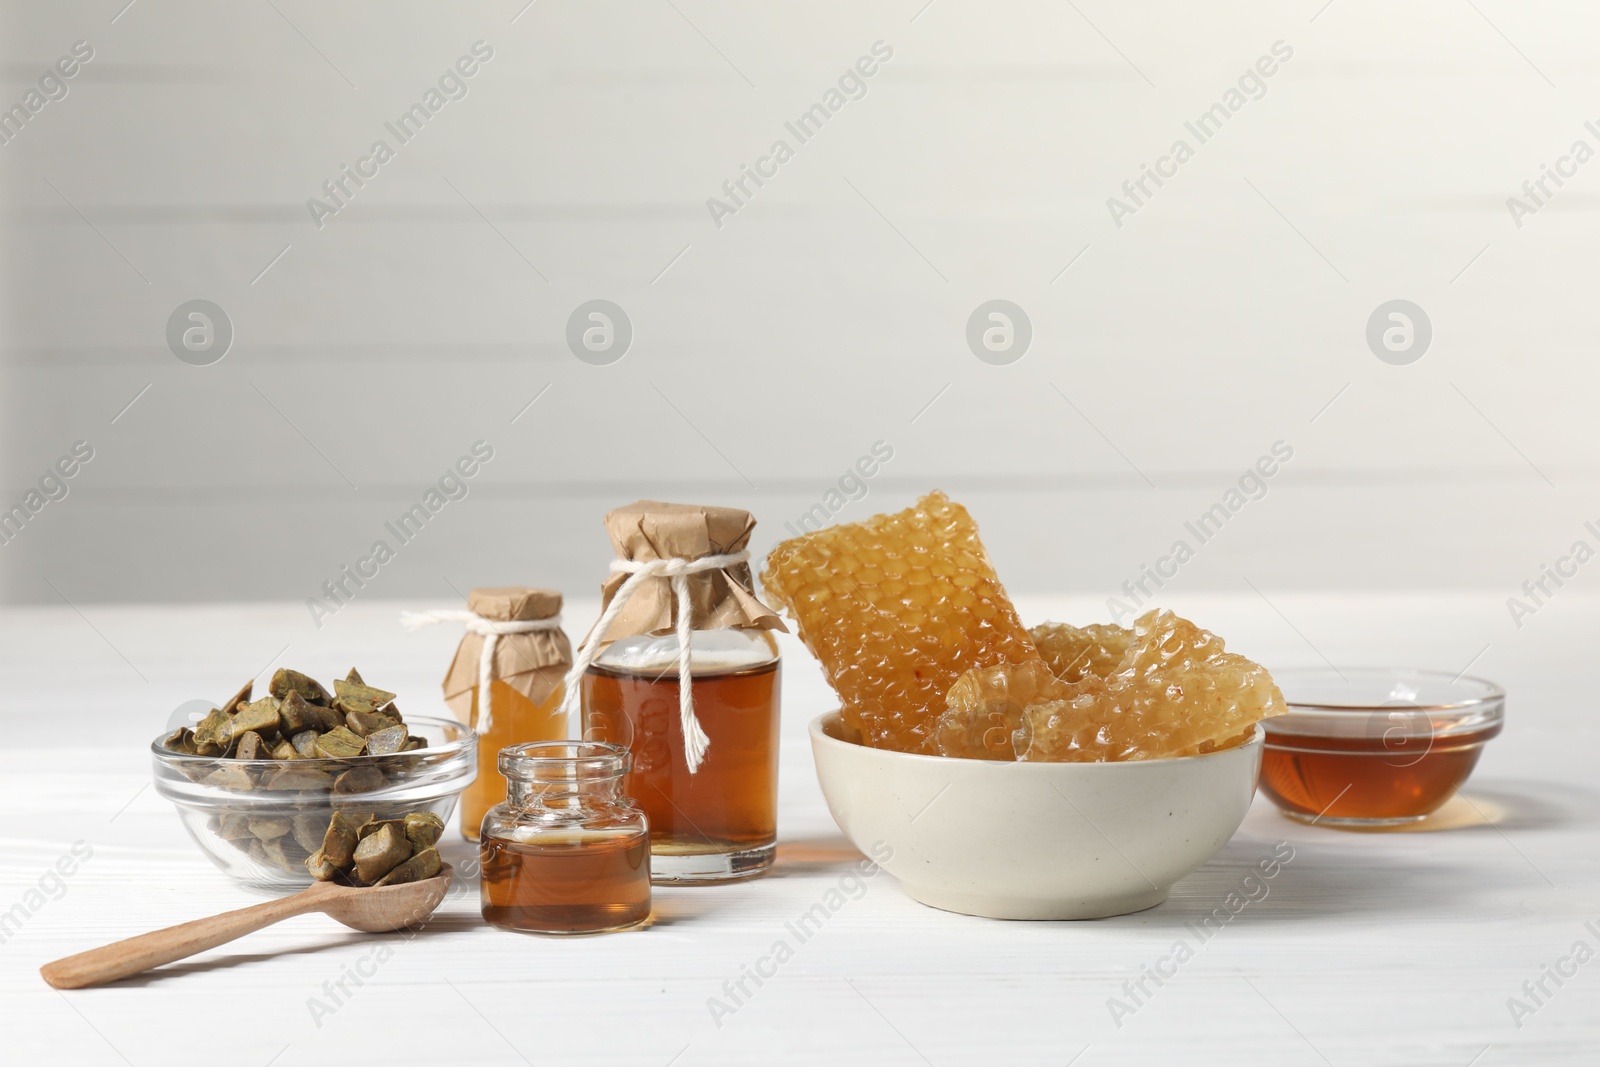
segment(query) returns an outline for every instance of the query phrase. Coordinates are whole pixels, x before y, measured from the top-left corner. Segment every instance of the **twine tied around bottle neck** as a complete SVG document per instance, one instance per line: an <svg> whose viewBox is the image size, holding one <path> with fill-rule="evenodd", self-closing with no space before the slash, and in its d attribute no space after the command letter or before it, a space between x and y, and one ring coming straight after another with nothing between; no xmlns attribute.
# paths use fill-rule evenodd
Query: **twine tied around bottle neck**
<svg viewBox="0 0 1600 1067"><path fill-rule="evenodd" d="M704 760L710 742L694 712L691 665L692 607L689 590L689 575L723 569L749 561L748 550L733 553L709 555L692 559L676 557L643 561L615 559L611 562L610 570L630 575L617 590L578 651L566 679L561 712L571 721L572 714L579 705L583 677L600 653L600 646L615 619L645 581L656 578L669 578L676 603L676 633L678 648L679 709L687 769L694 775Z"/></svg>
<svg viewBox="0 0 1600 1067"><path fill-rule="evenodd" d="M493 682L493 662L499 636L540 631L559 630L562 624L561 614L542 619L505 621L489 619L470 611L460 610L434 610L422 612L401 612L400 622L406 629L414 631L428 625L443 623L460 623L468 631L483 638L479 660L477 713L475 729L478 735L486 735L492 727Z"/></svg>

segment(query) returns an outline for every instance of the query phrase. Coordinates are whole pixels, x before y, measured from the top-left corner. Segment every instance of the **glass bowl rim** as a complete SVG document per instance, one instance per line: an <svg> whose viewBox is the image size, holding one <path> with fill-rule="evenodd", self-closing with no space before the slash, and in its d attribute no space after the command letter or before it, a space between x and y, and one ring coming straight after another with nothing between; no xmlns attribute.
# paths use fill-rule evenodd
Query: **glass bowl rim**
<svg viewBox="0 0 1600 1067"><path fill-rule="evenodd" d="M1296 679L1337 679L1347 684L1376 679L1441 683L1477 691L1474 695L1460 699L1410 704L1341 703L1297 700L1286 697L1287 713L1262 720L1267 732L1267 747L1281 747L1295 737L1347 738L1356 736L1351 729L1366 728L1366 733L1400 713L1418 721L1406 730L1420 738L1440 739L1483 732L1484 743L1503 728L1506 691L1496 683L1477 676L1418 668L1388 667L1357 667L1353 668L1304 668L1274 672L1275 684L1281 678L1292 687ZM1420 729L1424 718L1428 728Z"/></svg>
<svg viewBox="0 0 1600 1067"><path fill-rule="evenodd" d="M1335 677L1347 682L1356 677L1371 678L1383 677L1401 679L1408 677L1454 685L1467 683L1480 689L1479 695L1466 699L1444 702L1408 704L1340 703L1325 701L1297 700L1285 694L1285 702L1291 716L1299 712L1339 714L1343 715L1380 713L1385 715L1399 708L1419 711L1453 713L1469 713L1505 703L1506 691L1499 684L1478 676L1420 668L1394 667L1354 667L1341 670L1332 668L1296 668L1272 672L1272 676L1280 691L1284 688L1279 679L1307 678L1312 676Z"/></svg>
<svg viewBox="0 0 1600 1067"><path fill-rule="evenodd" d="M449 757L475 747L478 738L475 729L453 717L413 714L402 725L411 726L448 727L460 732L454 740L407 752L376 754L363 753L349 757L310 757L287 761L268 759L245 760L223 756L209 756L176 752L164 747L163 741L173 733L169 730L158 736L150 745L151 753L158 759L176 766L191 762L217 762L222 761L248 768L256 768L290 762L308 769L316 769L320 765L347 767L354 761L378 761L401 756L412 757L429 754Z"/></svg>

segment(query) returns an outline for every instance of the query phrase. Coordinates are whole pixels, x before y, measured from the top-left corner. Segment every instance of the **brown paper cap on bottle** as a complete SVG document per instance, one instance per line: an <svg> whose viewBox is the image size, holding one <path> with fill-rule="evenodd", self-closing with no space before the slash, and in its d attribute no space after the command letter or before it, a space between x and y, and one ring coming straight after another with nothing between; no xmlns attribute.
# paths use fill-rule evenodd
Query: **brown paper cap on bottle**
<svg viewBox="0 0 1600 1067"><path fill-rule="evenodd" d="M475 614L494 621L531 621L549 618L559 613L562 606L562 595L555 591L530 587L512 586L502 587L474 588L468 595L468 608Z"/></svg>
<svg viewBox="0 0 1600 1067"><path fill-rule="evenodd" d="M732 507L688 505L645 500L614 509L605 516L605 527L619 559L643 562L669 558L695 559L741 551L746 548L756 521L748 511ZM688 576L694 629L787 629L778 616L755 596L749 563L744 563ZM604 643L639 634L663 635L674 631L676 603L669 579L662 577L643 583L603 636ZM603 610L630 575L617 571L602 583Z"/></svg>
<svg viewBox="0 0 1600 1067"><path fill-rule="evenodd" d="M541 704L559 687L571 662L572 652L568 636L559 629L500 635L496 643L491 668L491 678L504 683L536 704ZM467 600L470 611L484 618L500 622L529 621L553 618L563 606L560 592L532 587L514 586L472 589ZM442 684L445 700L462 721L474 726L471 712L484 639L480 634L464 633Z"/></svg>

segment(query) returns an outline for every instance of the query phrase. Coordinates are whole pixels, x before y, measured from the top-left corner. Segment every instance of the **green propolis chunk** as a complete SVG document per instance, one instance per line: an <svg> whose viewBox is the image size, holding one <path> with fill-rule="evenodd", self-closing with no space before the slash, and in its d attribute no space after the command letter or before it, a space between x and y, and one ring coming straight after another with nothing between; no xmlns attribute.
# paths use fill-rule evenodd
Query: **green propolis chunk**
<svg viewBox="0 0 1600 1067"><path fill-rule="evenodd" d="M217 827L218 836L226 840L235 841L246 840L252 837L249 825L249 817L242 814L232 813L225 813L220 816Z"/></svg>
<svg viewBox="0 0 1600 1067"><path fill-rule="evenodd" d="M312 710L316 720L315 728L320 732L325 732L345 725L344 712L331 706L311 705Z"/></svg>
<svg viewBox="0 0 1600 1067"><path fill-rule="evenodd" d="M288 835L262 842L263 851L266 862L273 867L286 871L292 871L301 868L307 859L307 855Z"/></svg>
<svg viewBox="0 0 1600 1067"><path fill-rule="evenodd" d="M357 836L359 840L363 840L367 837L387 827L392 827L404 835L405 827L403 819L381 819L373 818L357 828Z"/></svg>
<svg viewBox="0 0 1600 1067"><path fill-rule="evenodd" d="M346 712L357 711L371 712L393 701L396 694L346 680L339 680L334 682L337 706Z"/></svg>
<svg viewBox="0 0 1600 1067"><path fill-rule="evenodd" d="M324 841L327 823L319 816L306 814L292 817L290 833L302 850L308 853L318 850Z"/></svg>
<svg viewBox="0 0 1600 1067"><path fill-rule="evenodd" d="M327 792L331 787L333 780L332 776L320 770L304 767L301 761L295 761L271 770L263 782L263 786L267 791L282 792Z"/></svg>
<svg viewBox="0 0 1600 1067"><path fill-rule="evenodd" d="M403 723L403 717L395 701L391 701L378 709L379 713L387 716L391 718L397 723Z"/></svg>
<svg viewBox="0 0 1600 1067"><path fill-rule="evenodd" d="M416 853L434 847L442 834L444 827L443 820L433 812L408 813L403 820L407 837Z"/></svg>
<svg viewBox="0 0 1600 1067"><path fill-rule="evenodd" d="M341 726L319 736L315 744L316 751L319 756L331 758L348 758L361 754L365 745L365 740L345 727Z"/></svg>
<svg viewBox="0 0 1600 1067"><path fill-rule="evenodd" d="M263 841L272 840L290 833L292 826L291 818L276 816L251 816L246 819L251 835Z"/></svg>
<svg viewBox="0 0 1600 1067"><path fill-rule="evenodd" d="M290 760L302 758L293 746L291 740L280 740L272 749L271 756L274 760Z"/></svg>
<svg viewBox="0 0 1600 1067"><path fill-rule="evenodd" d="M322 881L332 880L339 874L339 867L333 863L319 850L311 854L305 861L305 866L315 880Z"/></svg>
<svg viewBox="0 0 1600 1067"><path fill-rule="evenodd" d="M411 735L400 751L414 751L428 747L425 739Z"/></svg>
<svg viewBox="0 0 1600 1067"><path fill-rule="evenodd" d="M316 880L338 880L354 886L396 885L437 876L443 867L435 846L444 829L440 817L427 811L408 813L396 819L378 819L359 814L336 812L329 821L319 844L303 864ZM294 818L288 835L263 842L252 837L245 845L263 862L276 863L282 855L297 860L310 844L300 818Z"/></svg>
<svg viewBox="0 0 1600 1067"><path fill-rule="evenodd" d="M236 712L241 705L249 702L253 692L253 680L247 680L241 688L236 693L220 706L223 711L229 714Z"/></svg>
<svg viewBox="0 0 1600 1067"><path fill-rule="evenodd" d="M201 782L210 787L239 792L251 791L254 787L254 782L246 768L231 761L224 761L222 765L204 777Z"/></svg>
<svg viewBox="0 0 1600 1067"><path fill-rule="evenodd" d="M289 692L298 692L307 703L325 705L331 702L331 697L323 686L305 674L281 667L273 676L269 684L269 693L280 699L286 699Z"/></svg>
<svg viewBox="0 0 1600 1067"><path fill-rule="evenodd" d="M292 736L290 742L296 753L302 758L313 758L318 756L316 749L316 743L318 736L317 732L313 730L305 730Z"/></svg>
<svg viewBox="0 0 1600 1067"><path fill-rule="evenodd" d="M390 823L362 839L357 845L353 854L358 880L369 885L374 883L411 857L411 846L403 831Z"/></svg>
<svg viewBox="0 0 1600 1067"><path fill-rule="evenodd" d="M344 680L357 685L365 685L364 680L356 668L352 667Z"/></svg>
<svg viewBox="0 0 1600 1067"><path fill-rule="evenodd" d="M265 734L269 731L277 732L280 728L279 703L276 698L268 696L247 705L234 715L228 724L231 738L237 739L250 730Z"/></svg>
<svg viewBox="0 0 1600 1067"><path fill-rule="evenodd" d="M386 755L401 751L409 738L404 725L396 725L370 733L366 737L366 753L370 755Z"/></svg>
<svg viewBox="0 0 1600 1067"><path fill-rule="evenodd" d="M181 728L163 740L163 747L171 751L195 756L198 752L193 730L189 728Z"/></svg>
<svg viewBox="0 0 1600 1067"><path fill-rule="evenodd" d="M404 862L400 864L374 883L378 886L394 885L424 880L438 875L442 867L442 862L436 849L431 846L417 852Z"/></svg>
<svg viewBox="0 0 1600 1067"><path fill-rule="evenodd" d="M237 745L234 752L234 758L242 760L256 760L273 758L267 749L260 734L254 731L247 731L239 736Z"/></svg>
<svg viewBox="0 0 1600 1067"><path fill-rule="evenodd" d="M282 700L278 709L282 732L288 735L293 735L309 729L315 729L320 721L317 706L308 703L299 691L291 690Z"/></svg>
<svg viewBox="0 0 1600 1067"><path fill-rule="evenodd" d="M196 746L213 745L225 748L231 743L232 738L230 717L220 709L212 709L195 725L194 734Z"/></svg>
<svg viewBox="0 0 1600 1067"><path fill-rule="evenodd" d="M343 813L335 812L326 829L318 851L336 867L346 867L352 862L354 850L358 842L357 825Z"/></svg>
<svg viewBox="0 0 1600 1067"><path fill-rule="evenodd" d="M379 712L350 711L345 714L345 724L353 732L363 737L367 737L374 732L399 725L399 721Z"/></svg>
<svg viewBox="0 0 1600 1067"><path fill-rule="evenodd" d="M388 782L382 771L375 767L368 765L353 768L341 773L335 778L333 787L335 794L353 794L370 792L383 788Z"/></svg>

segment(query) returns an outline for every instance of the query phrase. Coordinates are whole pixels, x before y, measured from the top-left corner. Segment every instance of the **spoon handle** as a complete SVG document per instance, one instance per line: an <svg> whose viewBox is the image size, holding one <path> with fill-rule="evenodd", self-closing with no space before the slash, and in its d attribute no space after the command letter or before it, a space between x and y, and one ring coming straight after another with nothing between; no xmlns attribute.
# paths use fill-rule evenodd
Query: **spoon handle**
<svg viewBox="0 0 1600 1067"><path fill-rule="evenodd" d="M48 963L39 970L46 982L58 989L74 989L110 983L197 954L288 918L321 908L324 903L323 882L293 895L136 936Z"/></svg>

